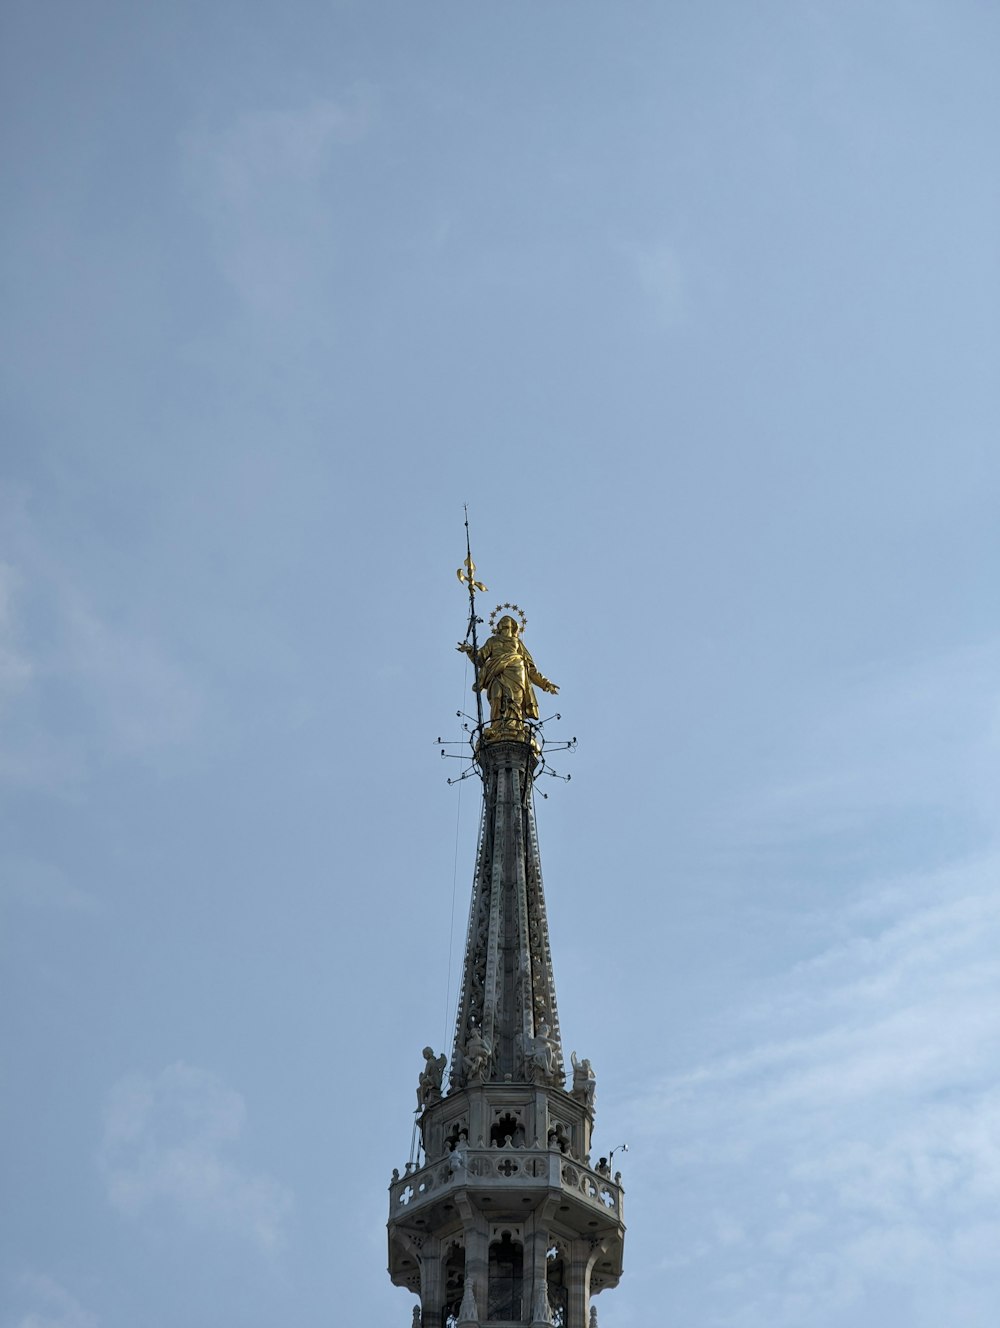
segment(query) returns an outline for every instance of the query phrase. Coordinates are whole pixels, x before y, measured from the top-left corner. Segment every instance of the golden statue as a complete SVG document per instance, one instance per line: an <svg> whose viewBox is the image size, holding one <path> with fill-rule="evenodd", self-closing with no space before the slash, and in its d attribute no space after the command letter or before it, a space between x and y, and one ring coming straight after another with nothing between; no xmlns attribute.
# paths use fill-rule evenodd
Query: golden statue
<svg viewBox="0 0 1000 1328"><path fill-rule="evenodd" d="M485 730L484 739L491 741L509 739L523 741L525 737L524 721L539 718L539 712L534 686L555 695L559 688L538 671L530 654L520 639L518 622L512 617L505 614L496 624L494 632L476 654L467 642L459 642L458 649L472 658L477 670L477 680L473 689L485 694L490 704L490 727Z"/></svg>

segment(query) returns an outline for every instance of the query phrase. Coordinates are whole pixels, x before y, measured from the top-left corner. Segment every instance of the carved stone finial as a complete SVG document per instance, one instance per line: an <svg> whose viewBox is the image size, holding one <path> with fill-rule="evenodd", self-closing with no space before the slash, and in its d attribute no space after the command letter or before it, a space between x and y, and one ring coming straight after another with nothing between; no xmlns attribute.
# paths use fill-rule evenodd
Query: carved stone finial
<svg viewBox="0 0 1000 1328"><path fill-rule="evenodd" d="M421 1328L422 1324L422 1311L420 1305L413 1306L412 1319L412 1328Z"/></svg>
<svg viewBox="0 0 1000 1328"><path fill-rule="evenodd" d="M589 1328L598 1328L597 1310L595 1306L591 1305L589 1315Z"/></svg>
<svg viewBox="0 0 1000 1328"><path fill-rule="evenodd" d="M479 1315L471 1282L466 1280L458 1318L458 1328L479 1328Z"/></svg>
<svg viewBox="0 0 1000 1328"><path fill-rule="evenodd" d="M545 1328L553 1323L550 1303L548 1298L547 1287L540 1282L536 1287L533 1302L531 1328Z"/></svg>

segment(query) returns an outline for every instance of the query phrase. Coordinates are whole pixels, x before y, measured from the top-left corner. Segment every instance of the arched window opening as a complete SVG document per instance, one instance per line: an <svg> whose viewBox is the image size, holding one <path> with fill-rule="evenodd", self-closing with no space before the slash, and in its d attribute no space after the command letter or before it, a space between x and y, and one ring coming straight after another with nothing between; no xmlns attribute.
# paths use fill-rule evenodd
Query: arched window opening
<svg viewBox="0 0 1000 1328"><path fill-rule="evenodd" d="M490 1135L491 1144L500 1147L507 1145L516 1146L523 1142L524 1132L519 1120L513 1114L504 1114L498 1118L491 1128Z"/></svg>
<svg viewBox="0 0 1000 1328"><path fill-rule="evenodd" d="M497 1321L520 1321L522 1317L523 1271L523 1247L512 1240L509 1232L504 1232L501 1240L490 1245L487 1308L487 1319Z"/></svg>
<svg viewBox="0 0 1000 1328"><path fill-rule="evenodd" d="M442 1328L457 1328L461 1304L464 1292L465 1270L465 1250L457 1244L451 1244L448 1248L443 1261L444 1285L444 1301L441 1317Z"/></svg>
<svg viewBox="0 0 1000 1328"><path fill-rule="evenodd" d="M548 1134L548 1144L550 1148L557 1147L564 1154L570 1153L570 1141L567 1135L566 1130L562 1123L558 1122L553 1122L550 1127Z"/></svg>
<svg viewBox="0 0 1000 1328"><path fill-rule="evenodd" d="M468 1142L468 1130L466 1121L462 1120L455 1123L450 1131L445 1138L445 1146L448 1151L453 1151L461 1144Z"/></svg>

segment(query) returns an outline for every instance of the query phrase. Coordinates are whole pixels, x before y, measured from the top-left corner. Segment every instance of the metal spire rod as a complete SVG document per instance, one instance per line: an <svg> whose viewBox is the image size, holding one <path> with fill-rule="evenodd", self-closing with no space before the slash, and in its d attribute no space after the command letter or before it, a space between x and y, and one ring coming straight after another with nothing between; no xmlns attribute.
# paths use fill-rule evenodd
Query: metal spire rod
<svg viewBox="0 0 1000 1328"><path fill-rule="evenodd" d="M472 658L474 669L475 692L477 707L478 728L481 732L483 726L483 716L482 697L478 687L479 677L477 629L478 618L476 613L475 598L476 589L486 591L487 587L474 579L475 565L472 559L468 513L468 506L464 503L467 556L464 566L466 570L458 568L458 578L468 584L470 607L469 624L466 635L466 641L471 634L472 644Z"/></svg>

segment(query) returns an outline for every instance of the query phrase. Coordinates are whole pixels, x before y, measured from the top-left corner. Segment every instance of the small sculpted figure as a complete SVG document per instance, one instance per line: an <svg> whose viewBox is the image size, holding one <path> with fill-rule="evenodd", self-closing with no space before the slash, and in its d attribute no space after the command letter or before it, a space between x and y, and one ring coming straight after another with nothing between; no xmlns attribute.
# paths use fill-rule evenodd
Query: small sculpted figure
<svg viewBox="0 0 1000 1328"><path fill-rule="evenodd" d="M524 719L538 719L539 714L534 685L551 694L558 693L558 687L538 671L530 654L520 639L518 621L506 614L497 622L495 632L476 653L467 642L459 643L458 649L469 655L477 668L477 681L473 689L486 694L490 708L490 728L484 736L495 739L507 736L517 738L522 736Z"/></svg>
<svg viewBox="0 0 1000 1328"><path fill-rule="evenodd" d="M426 1106L441 1100L441 1088L446 1060L444 1053L435 1058L432 1048L428 1046L423 1049L424 1067L420 1072L417 1090L418 1108L422 1109Z"/></svg>
<svg viewBox="0 0 1000 1328"><path fill-rule="evenodd" d="M456 1175L462 1172L466 1166L468 1145L468 1133L462 1129L458 1140L451 1152L448 1159L451 1174Z"/></svg>
<svg viewBox="0 0 1000 1328"><path fill-rule="evenodd" d="M466 1082L473 1082L483 1077L487 1070L490 1057L490 1050L478 1027L474 1025L471 1030L464 1049L463 1066Z"/></svg>
<svg viewBox="0 0 1000 1328"><path fill-rule="evenodd" d="M571 1061L573 1068L572 1096L580 1101L589 1109L593 1108L596 1090L596 1077L589 1059L578 1060L574 1050L571 1054Z"/></svg>
<svg viewBox="0 0 1000 1328"><path fill-rule="evenodd" d="M543 1019L538 1026L538 1031L533 1039L530 1059L538 1077L544 1082L551 1082L559 1076L557 1043L551 1035L550 1026Z"/></svg>

